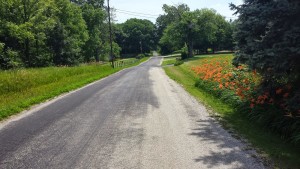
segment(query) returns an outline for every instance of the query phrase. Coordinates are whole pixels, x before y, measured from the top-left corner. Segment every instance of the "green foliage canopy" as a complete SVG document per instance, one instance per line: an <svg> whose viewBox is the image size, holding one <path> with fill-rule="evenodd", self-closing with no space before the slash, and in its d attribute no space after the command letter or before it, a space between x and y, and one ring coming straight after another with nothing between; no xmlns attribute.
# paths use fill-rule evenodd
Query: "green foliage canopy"
<svg viewBox="0 0 300 169"><path fill-rule="evenodd" d="M8 69L18 67L36 67L56 65L75 65L84 62L97 61L106 59L108 54L108 28L106 11L103 0L13 0L0 0L0 47L0 69ZM120 50L118 44L113 45L117 55Z"/></svg>
<svg viewBox="0 0 300 169"><path fill-rule="evenodd" d="M100 53L102 53L104 49L104 45L107 40L108 42L108 36L106 36L109 32L104 30L109 30L104 22L106 18L106 12L103 8L99 8L98 5L94 5L87 3L82 6L81 5L82 13L83 17L87 25L88 32L89 34L89 38L87 42L85 44L83 48L84 56L85 56L84 60L85 62L89 62L94 60L99 61L100 59Z"/></svg>
<svg viewBox="0 0 300 169"><path fill-rule="evenodd" d="M50 45L52 49L60 48L59 52L54 51L55 56L54 57L54 63L57 65L73 65L82 62L82 48L85 43L88 39L88 34L87 27L84 20L82 16L81 9L76 5L71 3L67 0L55 0L58 9L55 14L57 20L55 27L49 35L56 35L49 37L55 40L54 41L50 41L49 45ZM58 39L55 37L60 37Z"/></svg>
<svg viewBox="0 0 300 169"><path fill-rule="evenodd" d="M190 11L190 8L185 4L180 4L177 6L173 6L164 4L162 8L165 13L165 14L159 16L156 21L157 33L158 38L161 39L163 36L164 32L170 32L170 29L172 28L168 28L173 23L179 22L181 19L183 14L186 12ZM169 37L164 37L165 39L160 41L163 41L159 43L161 50L160 52L163 54L167 54L177 49L181 49L180 48L184 42L181 42L180 47L178 48L178 43L177 43L170 39L172 39L172 37L168 36ZM169 29L168 31L166 30L167 28ZM171 44L168 42L172 42ZM172 43L174 42L175 44Z"/></svg>
<svg viewBox="0 0 300 169"><path fill-rule="evenodd" d="M188 11L182 11L178 17L168 24L160 40L160 45L162 53L166 53L180 49L186 44L188 48L189 57L192 57L194 48L198 49L202 51L206 51L206 49L210 47L214 49L233 49L232 28L232 24L226 21L224 17L219 14L217 14L215 10L209 9L200 9L202 10ZM167 13L166 16L170 16ZM160 20L157 21L160 22Z"/></svg>
<svg viewBox="0 0 300 169"><path fill-rule="evenodd" d="M117 28L116 35L116 39L118 43L122 48L122 53L127 54L149 53L152 50L156 48L156 30L155 26L152 22L148 20L136 19L129 19L125 23L116 26Z"/></svg>

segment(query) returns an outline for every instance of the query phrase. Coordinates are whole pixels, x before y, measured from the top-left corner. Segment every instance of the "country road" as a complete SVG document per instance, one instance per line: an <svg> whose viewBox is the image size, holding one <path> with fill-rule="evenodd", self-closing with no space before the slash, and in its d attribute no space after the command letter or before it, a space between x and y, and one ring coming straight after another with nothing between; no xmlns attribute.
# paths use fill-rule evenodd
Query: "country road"
<svg viewBox="0 0 300 169"><path fill-rule="evenodd" d="M263 164L254 151L250 149L241 141L233 137L214 120L210 117L205 107L199 103L172 80L167 77L160 65L162 57L153 57L148 61L136 67L127 69L43 105L32 110L21 117L2 122L0 126L0 168L6 169L25 168L51 168L60 169L64 168L139 169L165 169L236 168L264 168Z"/></svg>

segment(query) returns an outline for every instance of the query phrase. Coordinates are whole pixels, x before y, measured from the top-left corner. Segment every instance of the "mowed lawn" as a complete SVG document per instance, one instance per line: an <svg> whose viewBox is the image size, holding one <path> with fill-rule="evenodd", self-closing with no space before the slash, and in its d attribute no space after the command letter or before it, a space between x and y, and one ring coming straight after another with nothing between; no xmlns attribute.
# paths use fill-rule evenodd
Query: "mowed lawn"
<svg viewBox="0 0 300 169"><path fill-rule="evenodd" d="M265 161L267 163L274 162L274 168L299 168L300 164L300 147L297 145L288 142L282 139L277 135L265 129L258 125L254 122L249 120L241 111L236 109L235 107L231 105L226 103L219 98L216 97L203 88L199 88L195 86L196 83L199 78L197 74L192 70L192 67L198 66L198 67L204 64L204 60L207 61L218 58L224 60L225 57L230 63L234 55L230 54L220 54L216 55L206 55L196 56L193 58L185 61L185 63L179 66L175 66L163 67L168 76L183 86L185 89L187 91L210 109L212 110L212 116L219 120L222 125L234 133L235 137L239 137L246 138L253 147L256 148L261 156Z"/></svg>
<svg viewBox="0 0 300 169"><path fill-rule="evenodd" d="M0 71L0 120L1 120L19 112L26 109L35 104L40 103L48 99L50 99L61 94L75 89L83 86L87 84L105 77L121 70L127 67L133 66L147 60L149 58L145 58L133 63L131 62L123 67L119 67L114 69L108 64L94 64L84 65L73 67L49 67L45 68L23 69L4 71Z"/></svg>

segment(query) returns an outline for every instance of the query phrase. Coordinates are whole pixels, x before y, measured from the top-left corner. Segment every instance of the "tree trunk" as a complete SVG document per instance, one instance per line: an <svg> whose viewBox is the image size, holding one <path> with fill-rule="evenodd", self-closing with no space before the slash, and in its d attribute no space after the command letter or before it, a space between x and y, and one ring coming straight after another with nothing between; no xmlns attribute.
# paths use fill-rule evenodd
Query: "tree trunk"
<svg viewBox="0 0 300 169"><path fill-rule="evenodd" d="M191 58L193 57L193 41L191 40L189 40L187 45L188 49L188 57Z"/></svg>

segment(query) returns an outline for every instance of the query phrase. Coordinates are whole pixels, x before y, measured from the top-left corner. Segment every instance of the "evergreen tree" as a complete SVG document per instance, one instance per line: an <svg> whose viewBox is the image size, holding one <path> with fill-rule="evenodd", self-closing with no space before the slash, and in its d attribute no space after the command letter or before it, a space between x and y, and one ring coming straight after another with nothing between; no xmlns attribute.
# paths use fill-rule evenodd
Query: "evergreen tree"
<svg viewBox="0 0 300 169"><path fill-rule="evenodd" d="M234 9L239 16L237 23L237 30L235 33L235 38L237 42L237 52L234 61L234 65L247 64L250 68L250 69L258 71L262 76L261 92L268 92L272 95L276 95L275 90L279 88L292 88L290 93L283 99L280 99L276 102L284 102L286 110L294 116L299 116L300 104L300 38L300 1L296 0L279 0L281 1L267 0L262 1L254 0L245 0L244 5L236 6L231 3L231 8Z"/></svg>

